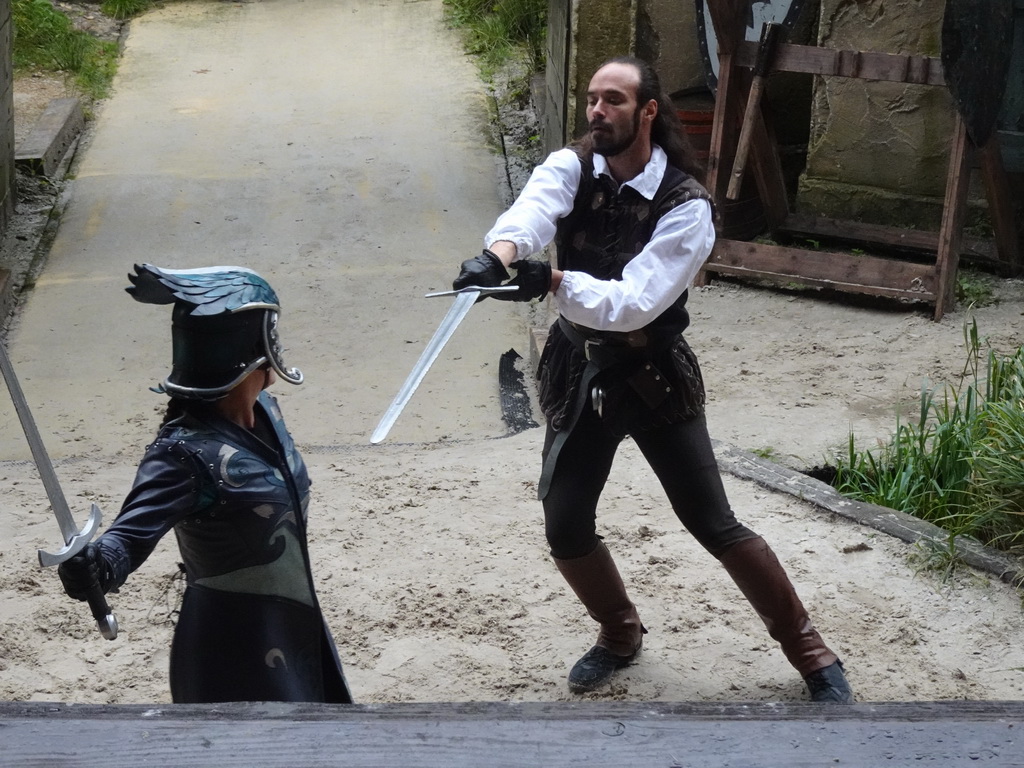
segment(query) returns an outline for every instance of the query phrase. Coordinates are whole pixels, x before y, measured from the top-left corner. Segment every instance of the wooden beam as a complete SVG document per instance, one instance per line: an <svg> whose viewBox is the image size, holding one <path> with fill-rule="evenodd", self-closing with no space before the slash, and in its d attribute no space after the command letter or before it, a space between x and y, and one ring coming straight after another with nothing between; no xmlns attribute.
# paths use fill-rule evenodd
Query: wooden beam
<svg viewBox="0 0 1024 768"><path fill-rule="evenodd" d="M768 229L774 232L790 215L787 192L781 161L773 135L763 117L755 121L752 149L756 182Z"/></svg>
<svg viewBox="0 0 1024 768"><path fill-rule="evenodd" d="M728 142L734 141L735 132L728 131L727 101L724 95L732 87L733 71L730 54L721 54L720 59L720 74L718 80L718 95L715 100L712 128L709 144L709 151L705 186L713 200L720 200L718 192L727 188L727 170L731 165L731 157L727 150ZM707 285L709 281L709 273L703 267L694 278L693 285L699 287Z"/></svg>
<svg viewBox="0 0 1024 768"><path fill-rule="evenodd" d="M707 0L707 7L714 27L719 53L719 71L708 163L708 170L705 185L712 197L717 201L723 201L729 180L728 176L734 161L739 131L743 117L742 106L749 79L734 66L731 52L744 33L746 13L741 11L741 0Z"/></svg>
<svg viewBox="0 0 1024 768"><path fill-rule="evenodd" d="M714 29L717 47L720 55L731 55L737 46L745 39L746 18L749 11L748 0L706 0L708 10Z"/></svg>
<svg viewBox="0 0 1024 768"><path fill-rule="evenodd" d="M935 57L863 51L840 50L793 44L781 44L773 60L772 71L797 72L825 76L847 77L879 81L902 82L926 85L946 85L940 59ZM756 59L757 43L745 40L736 45L735 65L752 68Z"/></svg>
<svg viewBox="0 0 1024 768"><path fill-rule="evenodd" d="M934 261L938 248L939 232L919 230L804 214L792 213L774 231L776 236L802 237L809 240L824 239L832 244L845 243L852 247L876 248L881 247L915 254L922 260ZM1010 277L1020 273L1020 265L1014 268L1011 261L999 256L997 244L990 238L969 237L965 235L961 239L960 256L961 260L987 269L1003 277Z"/></svg>
<svg viewBox="0 0 1024 768"><path fill-rule="evenodd" d="M692 703L684 702L570 701L337 705L250 703L191 705L160 704L101 706L48 703L0 703L0 768L71 766L78 768L134 768L148 766L240 768L409 768L532 768L657 766L662 768L748 766L771 768L838 765L847 768L922 765L969 766L981 759L987 768L1020 768L1024 701L879 702L848 706L782 702Z"/></svg>
<svg viewBox="0 0 1024 768"><path fill-rule="evenodd" d="M817 237L859 245L878 245L935 255L938 245L938 232L919 230L805 214L792 213L778 229L779 233L813 239ZM990 240L964 237L960 254L984 261L992 261L997 259L993 244Z"/></svg>
<svg viewBox="0 0 1024 768"><path fill-rule="evenodd" d="M718 87L710 147L706 187L716 202L724 203L744 115L742 109L749 86L749 80L736 71L731 51L747 44L743 39L748 9L738 0L707 0L719 48L719 66ZM776 145L759 110L753 122L751 154L760 199L769 229L781 224L789 213L784 178ZM702 284L706 276L702 274L695 283Z"/></svg>
<svg viewBox="0 0 1024 768"><path fill-rule="evenodd" d="M736 136L735 123L735 111L730 108L730 101L725 95L738 89L734 86L735 69L731 64L731 58L727 53L720 57L720 72L710 140L707 171L705 185L712 198L719 202L728 184L728 170L732 164Z"/></svg>
<svg viewBox="0 0 1024 768"><path fill-rule="evenodd" d="M936 268L939 281L936 289L937 299L933 319L938 320L954 306L955 298L956 279L959 263L959 257L970 175L970 142L963 119L957 114L951 144L952 148L943 211L942 223L939 230Z"/></svg>
<svg viewBox="0 0 1024 768"><path fill-rule="evenodd" d="M1021 273L1022 266L1018 242L1010 184L1003 161L998 131L993 131L990 140L979 152L981 169L992 227L994 232L996 245L1000 260L1005 264L1009 274L1015 277Z"/></svg>
<svg viewBox="0 0 1024 768"><path fill-rule="evenodd" d="M931 302L936 301L938 287L935 268L931 265L837 252L817 251L760 243L720 239L716 243L711 255L704 268L709 271L741 277L764 279L779 283L794 283L849 292Z"/></svg>

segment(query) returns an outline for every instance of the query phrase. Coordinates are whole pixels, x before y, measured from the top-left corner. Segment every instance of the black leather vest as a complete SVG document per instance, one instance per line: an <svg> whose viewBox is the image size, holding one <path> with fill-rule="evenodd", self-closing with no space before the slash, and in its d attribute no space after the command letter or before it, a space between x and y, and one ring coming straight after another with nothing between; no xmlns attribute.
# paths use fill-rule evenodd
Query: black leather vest
<svg viewBox="0 0 1024 768"><path fill-rule="evenodd" d="M705 199L713 206L712 198L700 183L670 164L652 201L648 200L630 186L621 187L607 174L595 179L593 159L591 155L580 155L582 175L572 211L557 224L555 239L558 269L584 272L602 280L621 279L623 269L648 243L660 218L671 209L692 199ZM673 336L685 330L689 323L689 316L685 306L688 294L685 290L676 303L645 328L650 336Z"/></svg>
<svg viewBox="0 0 1024 768"><path fill-rule="evenodd" d="M582 175L572 211L556 225L557 264L560 269L585 272L601 280L621 279L623 269L648 243L660 218L673 208L692 199L704 199L714 206L707 191L693 178L670 165L653 200L649 201L629 186L621 188L609 177L594 178L592 157L580 156ZM620 362L603 369L596 380L606 394L602 418L608 428L620 434L690 419L703 411L705 396L699 365L681 333L689 324L685 291L674 304L643 328L644 349L617 349L626 353ZM560 322L553 323L538 366L539 403L553 430L571 429L571 412L578 396L587 396L580 384L588 361L579 345L569 339ZM659 383L662 399L656 405L641 394L644 375L634 376L641 369L664 377ZM573 327L589 338L628 345L637 331L626 334Z"/></svg>

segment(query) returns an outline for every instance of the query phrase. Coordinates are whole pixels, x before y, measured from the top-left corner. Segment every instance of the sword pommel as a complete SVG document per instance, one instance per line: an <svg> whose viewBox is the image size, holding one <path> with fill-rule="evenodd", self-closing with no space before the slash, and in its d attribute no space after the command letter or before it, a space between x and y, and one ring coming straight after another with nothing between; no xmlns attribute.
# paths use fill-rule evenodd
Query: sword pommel
<svg viewBox="0 0 1024 768"><path fill-rule="evenodd" d="M114 640L118 634L118 624L107 603L105 595L97 583L90 591L87 597L88 604L101 634L105 639Z"/></svg>

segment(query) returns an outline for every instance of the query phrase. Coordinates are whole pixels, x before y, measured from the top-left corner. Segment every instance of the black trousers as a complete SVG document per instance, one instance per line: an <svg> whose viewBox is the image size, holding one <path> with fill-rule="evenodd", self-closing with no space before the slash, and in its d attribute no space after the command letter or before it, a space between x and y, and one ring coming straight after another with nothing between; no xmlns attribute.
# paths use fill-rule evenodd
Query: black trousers
<svg viewBox="0 0 1024 768"><path fill-rule="evenodd" d="M738 522L728 501L714 455L704 415L687 421L630 435L659 479L678 519L702 546L717 558L740 541L754 538L758 535ZM553 557L563 559L582 557L592 552L599 542L596 530L596 514L599 498L609 476L615 454L622 439L608 431L588 402L560 451L547 494L543 501L546 537ZM545 459L557 433L548 425L543 453Z"/></svg>

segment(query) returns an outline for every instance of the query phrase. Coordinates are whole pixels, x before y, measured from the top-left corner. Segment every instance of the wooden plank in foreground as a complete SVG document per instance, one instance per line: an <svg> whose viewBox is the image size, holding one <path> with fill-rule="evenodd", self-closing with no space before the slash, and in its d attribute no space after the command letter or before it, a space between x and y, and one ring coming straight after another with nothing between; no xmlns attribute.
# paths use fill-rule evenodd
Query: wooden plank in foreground
<svg viewBox="0 0 1024 768"><path fill-rule="evenodd" d="M325 766L392 768L558 768L562 766L693 768L787 768L842 766L846 768L923 765L1024 768L1024 702L946 702L833 705L752 703L742 704L607 702L320 705L267 704L94 706L38 703L0 703L0 767L7 768L182 766L319 768Z"/></svg>

